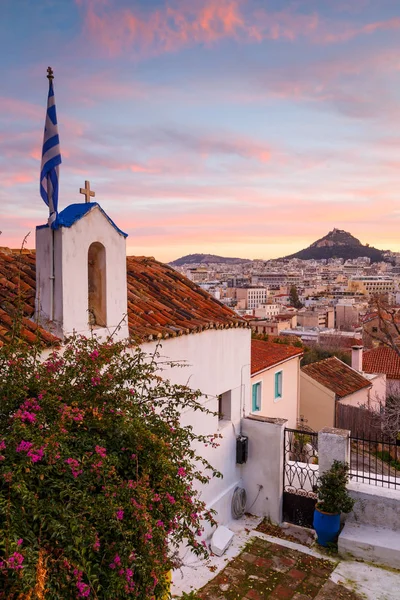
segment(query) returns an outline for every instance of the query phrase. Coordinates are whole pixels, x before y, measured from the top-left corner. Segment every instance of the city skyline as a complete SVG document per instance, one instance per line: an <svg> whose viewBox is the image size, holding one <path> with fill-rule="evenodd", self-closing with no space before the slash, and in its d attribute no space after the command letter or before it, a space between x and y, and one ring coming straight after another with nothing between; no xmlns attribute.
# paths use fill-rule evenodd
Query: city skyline
<svg viewBox="0 0 400 600"><path fill-rule="evenodd" d="M41 0L31 3L20 0L4 0L0 9L3 82L0 98L1 115L0 156L1 246L18 247L29 230L28 247L33 247L35 226L46 221L48 213L39 193L39 174L47 92L46 68L52 65L62 154L59 208L85 200L78 192L88 178L101 206L128 235L128 254L153 256L167 262L190 253L206 253L247 258L276 258L301 250L337 226L376 248L399 251L400 124L400 10L392 0L341 2L296 1L222 0L169 1Z"/></svg>

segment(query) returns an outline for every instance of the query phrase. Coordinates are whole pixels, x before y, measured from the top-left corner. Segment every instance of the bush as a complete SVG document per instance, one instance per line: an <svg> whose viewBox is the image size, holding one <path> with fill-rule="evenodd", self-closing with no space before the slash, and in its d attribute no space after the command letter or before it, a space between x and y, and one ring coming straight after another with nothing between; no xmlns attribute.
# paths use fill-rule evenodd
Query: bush
<svg viewBox="0 0 400 600"><path fill-rule="evenodd" d="M347 513L351 511L354 505L354 501L349 495L346 488L349 478L348 473L349 467L346 463L334 460L331 468L323 473L319 479L317 486L318 498L317 508L328 513L335 514L343 512Z"/></svg>
<svg viewBox="0 0 400 600"><path fill-rule="evenodd" d="M18 598L45 598L58 599L81 598L136 598L145 600L162 597L167 587L165 573L178 564L177 549L183 542L200 556L208 554L204 545L198 541L203 531L202 518L213 524L213 517L200 500L195 488L219 474L194 449L203 443L217 445L212 436L196 436L191 427L182 427L179 422L182 408L210 412L199 403L200 392L162 380L158 375L157 355L150 360L137 348L132 349L123 343L100 343L94 339L74 337L61 350L53 352L43 361L37 347L29 348L18 343L3 346L0 350L0 559L1 597L10 600Z"/></svg>

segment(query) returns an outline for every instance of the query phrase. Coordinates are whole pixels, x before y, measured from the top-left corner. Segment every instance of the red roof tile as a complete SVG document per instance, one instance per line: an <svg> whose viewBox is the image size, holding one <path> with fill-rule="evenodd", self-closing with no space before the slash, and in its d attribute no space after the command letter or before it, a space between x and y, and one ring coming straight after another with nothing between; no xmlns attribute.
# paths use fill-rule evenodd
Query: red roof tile
<svg viewBox="0 0 400 600"><path fill-rule="evenodd" d="M346 364L335 357L331 357L305 366L300 370L304 373L322 385L334 392L337 396L341 398L367 387L371 386L371 382Z"/></svg>
<svg viewBox="0 0 400 600"><path fill-rule="evenodd" d="M39 339L43 345L48 346L58 343L58 339L31 320L34 313L36 280L35 271L35 252L4 251L3 248L0 252L0 345L9 340L13 330L13 325L16 321L15 317L18 313L18 305L20 306L23 316L19 324L18 336L25 341L33 343Z"/></svg>
<svg viewBox="0 0 400 600"><path fill-rule="evenodd" d="M151 258L139 257L127 257L128 315L129 330L133 340L140 342L155 338L166 338L184 334L193 333L213 328L247 327L246 323L233 311L219 302L197 285L170 267ZM6 341L11 332L13 317L18 297L22 307L24 316L20 336L27 341L33 341L37 333L46 346L57 342L57 338L35 324L31 319L34 313L36 281L35 266L35 252L21 253L0 250L0 344Z"/></svg>
<svg viewBox="0 0 400 600"><path fill-rule="evenodd" d="M302 348L289 345L258 340L252 340L251 345L251 373L252 375L289 359L303 354Z"/></svg>
<svg viewBox="0 0 400 600"><path fill-rule="evenodd" d="M222 304L196 284L167 265L159 262L153 258L139 257L127 257L128 301L128 316L130 332L135 339L143 341L151 336L156 337L168 337L197 332L212 328L247 327L247 323L228 307Z"/></svg>
<svg viewBox="0 0 400 600"><path fill-rule="evenodd" d="M388 379L400 379L400 356L391 348L384 346L379 346L363 353L363 370L367 373L385 373Z"/></svg>

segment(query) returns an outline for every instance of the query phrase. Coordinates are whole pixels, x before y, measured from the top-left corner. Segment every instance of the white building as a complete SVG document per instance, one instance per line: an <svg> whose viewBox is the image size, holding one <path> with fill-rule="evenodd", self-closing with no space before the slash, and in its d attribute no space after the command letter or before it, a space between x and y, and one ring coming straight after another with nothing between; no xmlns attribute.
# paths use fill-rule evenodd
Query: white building
<svg viewBox="0 0 400 600"><path fill-rule="evenodd" d="M257 340L252 340L251 357L251 373L252 395L251 413L262 417L286 419L288 428L296 428L300 415L300 361L303 355L303 349L289 345Z"/></svg>
<svg viewBox="0 0 400 600"><path fill-rule="evenodd" d="M26 306L27 318L21 335L30 340L34 298L41 325L40 333L44 341L59 340L74 332L88 335L111 336L115 339L131 338L133 344L139 343L144 351L152 355L160 342L159 352L168 359L183 362L188 366L162 371L174 383L189 385L204 392L203 401L216 415L182 412L182 422L193 426L201 434L222 433L220 448L202 448L202 452L212 465L223 473L223 479L215 478L200 491L208 507L216 509L218 522L225 524L231 520L231 502L234 489L241 484L243 466L236 464L236 438L240 431L240 418L250 407L250 330L242 319L174 269L151 258L126 257L125 235L96 203L71 205L61 212L53 230L46 226L37 227L36 268L36 287L35 283L35 254L25 254L21 256L0 254L0 271L8 273L11 279L18 274L29 297ZM54 271L51 262L51 244L54 236ZM2 322L0 313L0 337L8 325Z"/></svg>

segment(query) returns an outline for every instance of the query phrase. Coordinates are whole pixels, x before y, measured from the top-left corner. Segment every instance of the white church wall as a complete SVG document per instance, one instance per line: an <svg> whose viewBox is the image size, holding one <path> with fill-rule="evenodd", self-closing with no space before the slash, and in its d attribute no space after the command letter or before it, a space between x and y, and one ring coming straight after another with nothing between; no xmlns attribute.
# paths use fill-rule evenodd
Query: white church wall
<svg viewBox="0 0 400 600"><path fill-rule="evenodd" d="M107 313L107 328L103 333L100 328L96 328L96 334L101 336L113 331L127 312L126 246L125 238L115 230L98 208L94 208L81 219L68 228L62 227L62 261L64 300L64 313L63 324L64 332L71 332L75 329L79 333L88 332L88 248L94 242L100 242L106 248L106 271L107 289L106 293ZM121 332L113 339L120 339L128 335L126 322ZM68 282L76 282L69 291L64 288Z"/></svg>
<svg viewBox="0 0 400 600"><path fill-rule="evenodd" d="M54 256L56 277L54 284L54 323L47 327L59 335L67 335L74 332L86 335L90 334L88 307L88 249L92 243L98 242L105 247L106 257L106 310L107 320L106 327L94 326L93 331L101 338L107 337L121 324L120 330L113 335L113 340L128 338L127 311L126 245L124 236L115 229L98 207L95 207L69 227L62 227L54 232ZM45 320L50 317L50 243L51 229L41 227L37 232L37 280L39 284L39 301L41 308L41 317Z"/></svg>
<svg viewBox="0 0 400 600"><path fill-rule="evenodd" d="M220 330L210 330L203 332L165 340L159 349L160 355L174 361L184 361L188 366L184 368L168 368L162 375L177 384L187 384L193 389L199 389L204 393L203 402L212 412L218 412L218 395L231 391L231 419L218 419L218 417L188 410L182 412L182 425L193 425L196 433L203 434L220 433L223 437L219 440L220 446L215 448L200 446L202 454L214 467L223 473L223 479L214 478L206 485L201 487L201 495L208 507L218 511L217 521L221 524L227 524L232 520L231 509L232 494L236 486L242 486L242 475L245 465L236 465L236 437L240 432L241 411L248 411L250 399L250 343L251 333L249 329L235 328ZM155 351L156 342L142 344L142 350L150 355Z"/></svg>

